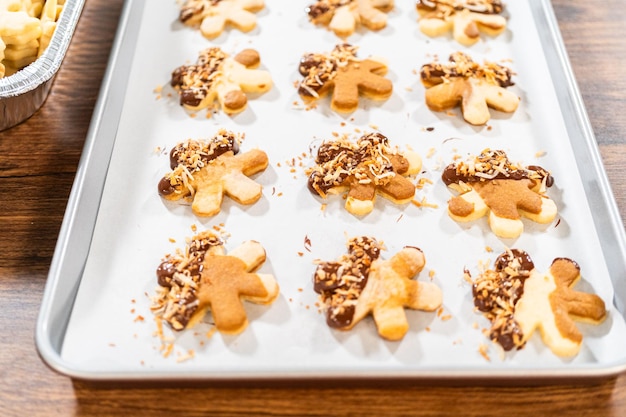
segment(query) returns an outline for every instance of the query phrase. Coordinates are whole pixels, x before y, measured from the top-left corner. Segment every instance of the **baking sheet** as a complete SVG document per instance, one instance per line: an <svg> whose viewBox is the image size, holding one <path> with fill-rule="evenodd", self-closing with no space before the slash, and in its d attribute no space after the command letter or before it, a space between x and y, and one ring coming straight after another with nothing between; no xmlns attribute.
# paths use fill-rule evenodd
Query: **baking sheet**
<svg viewBox="0 0 626 417"><path fill-rule="evenodd" d="M596 181L602 167L579 168L581 150L575 147L566 120L576 116L560 102L554 68L542 54L547 28L537 24L533 10L546 8L545 2L507 1L508 27L505 33L465 49L447 37L431 39L419 32L413 4L398 4L389 15L388 27L380 32L358 31L347 40L360 48L358 57L379 56L387 58L395 91L390 99L381 103L361 99L360 109L349 115L335 114L324 100L315 109L305 110L293 84L300 79L296 66L303 53L330 51L340 40L328 31L310 24L303 10L308 1L269 2L258 15L258 27L247 35L231 29L212 42L177 22L178 8L173 0L156 8L137 0L127 7L122 28L136 25L132 36L123 31L118 53L101 96L122 103L115 111L103 104L92 125L94 140L105 140L111 148L101 199L92 219L93 236L79 238L91 244L77 260L58 248L51 274L65 290L47 291L40 317L38 343L45 359L63 373L84 378L202 378L390 376L495 376L590 375L610 372L623 365L626 331L623 313L613 305L615 268L609 270L603 251L605 234L597 230L586 187L590 171ZM481 334L487 322L473 310L470 286L462 280L464 267L477 274L479 263L490 262L508 246L528 251L539 270L547 270L555 257L568 257L579 263L583 279L575 289L597 293L609 306L608 320L598 326L578 324L585 336L580 354L572 359L556 358L535 334L524 350L503 354ZM155 270L163 256L181 246L194 231L218 227L228 232L227 250L251 238L263 244L269 258L259 271L275 275L282 293L272 306L245 305L251 323L243 333L233 337L211 332L210 317L195 329L176 334L166 331L174 344L172 355L164 355L148 305L156 287ZM366 234L385 241L387 258L407 244L423 249L428 263L417 279L431 280L444 290L443 314L407 311L411 330L400 343L379 339L372 319L366 319L348 333L327 328L311 285L315 259L332 260L344 253L346 238ZM310 166L309 147L338 133L358 134L378 130L395 145L417 151L424 160L424 177L433 181L415 195L438 207L396 206L379 197L372 213L360 219L347 213L340 197L331 197L325 210L321 210L322 201L308 192L303 166ZM490 232L485 218L469 224L457 224L446 215L446 203L451 194L438 177L454 155L476 154L486 147L506 150L511 159L551 169L556 182L548 193L560 209L554 223L541 226L525 220L525 232L518 240L499 239ZM253 206L241 206L226 197L220 214L211 218L196 218L187 206L162 201L155 186L168 169L168 150L184 139L209 137L221 127L246 134L242 151L258 147L268 152L270 167L254 178L264 186L263 198ZM424 90L417 75L421 66L438 56L443 59L456 50L467 50L475 60L503 60L516 71L514 91L523 99L513 116L494 112L487 127L473 127L463 122L458 111L451 115L431 112L424 103ZM261 52L262 69L269 70L275 83L271 91L250 99L247 110L238 115L188 116L166 85L173 68L196 59L198 51L214 44L233 54L248 46ZM60 241L72 246L77 227L66 220ZM80 267L80 277L53 276L67 264ZM50 330L50 309L70 320L57 319ZM60 309L61 291L70 300L72 308ZM99 116L115 120L115 127L104 128ZM489 361L479 352L481 345L489 345ZM47 331L55 340L52 350L44 339ZM96 160L90 148L84 166ZM70 216L81 217L80 201ZM77 195L85 187L78 175ZM623 241L623 228L612 231ZM129 68L127 75L114 71L118 68Z"/></svg>

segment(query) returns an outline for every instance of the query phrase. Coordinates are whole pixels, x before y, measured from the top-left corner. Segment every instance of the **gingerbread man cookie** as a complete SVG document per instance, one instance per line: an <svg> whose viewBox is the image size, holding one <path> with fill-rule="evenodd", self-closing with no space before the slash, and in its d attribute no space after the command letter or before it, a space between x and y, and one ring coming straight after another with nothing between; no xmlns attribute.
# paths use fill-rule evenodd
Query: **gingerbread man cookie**
<svg viewBox="0 0 626 417"><path fill-rule="evenodd" d="M489 107L502 112L512 113L517 109L520 100L518 96L505 89L515 84L512 81L513 72L507 67L491 62L486 62L482 65L475 62L467 55L461 52L455 52L449 58L449 62L445 64L434 62L423 65L420 73L421 81L427 89L425 95L426 104L432 111L444 111L460 105L464 119L469 123L475 125L485 125L490 119Z"/></svg>
<svg viewBox="0 0 626 417"><path fill-rule="evenodd" d="M393 9L394 4L394 0L317 0L317 2L307 7L306 11L312 23L326 26L330 29L339 37L346 37L353 34L358 24L361 24L371 30L380 30L387 26L387 15L384 13Z"/></svg>
<svg viewBox="0 0 626 417"><path fill-rule="evenodd" d="M493 270L489 269L481 273L473 283L472 291L475 305L491 322L489 337L502 346L504 350L521 349L536 330L540 331L544 342L555 355L566 357L575 356L579 351L584 337L575 324L574 320L582 321L598 324L606 317L606 309L603 300L596 295L576 291L571 288L580 278L580 267L572 259L558 258L554 260L548 272L542 273L536 270L533 262L528 253L515 248L502 254L496 259Z"/></svg>
<svg viewBox="0 0 626 417"><path fill-rule="evenodd" d="M260 57L257 51L250 49L245 49L232 58L218 47L212 47L201 51L196 64L180 66L172 72L171 85L178 91L180 98L180 104L191 111L195 111L209 107L217 100L225 113L230 114L239 113L245 109L248 101L245 92L259 93L268 91L272 86L272 80L268 71L254 69L260 65Z"/></svg>
<svg viewBox="0 0 626 417"><path fill-rule="evenodd" d="M198 27L203 35L208 39L212 39L220 35L224 30L228 23L243 32L248 32L252 30L256 27L257 20L254 12L261 11L264 7L264 0L187 0L182 4L179 17L180 21L189 26L194 27Z"/></svg>
<svg viewBox="0 0 626 417"><path fill-rule="evenodd" d="M173 201L183 199L192 200L192 211L199 216L212 216L219 213L224 193L241 204L249 205L258 201L262 193L262 186L248 177L264 170L268 164L268 159L265 152L255 149L239 155L239 141L234 133L221 129L215 136L208 140L189 140L179 144L170 151L170 166L172 170L160 180L158 187L159 194L165 199Z"/></svg>
<svg viewBox="0 0 626 417"><path fill-rule="evenodd" d="M222 333L235 334L242 332L249 322L242 301L248 301L259 304L270 304L277 298L280 288L272 275L254 273L266 260L266 252L257 241L247 241L226 255L222 240L211 231L206 231L191 238L185 249L166 256L157 269L158 289L151 308L155 315L166 322L175 330L191 328L199 322L210 309L216 329Z"/></svg>
<svg viewBox="0 0 626 417"><path fill-rule="evenodd" d="M552 222L557 214L556 204L546 194L546 189L553 185L554 180L547 170L537 166L524 167L510 161L504 151L485 149L479 156L471 156L466 160L459 160L447 166L442 173L442 179L445 184L460 194L448 200L448 215L458 222L472 221L489 214L488 219L491 230L498 236L504 238L516 238L520 236L524 228L521 215L538 223L545 224Z"/></svg>
<svg viewBox="0 0 626 417"><path fill-rule="evenodd" d="M503 32L506 27L506 19L502 16L503 6L500 0L417 0L416 5L419 16L419 28L426 35L432 37L442 36L452 31L453 36L456 41L466 46L470 46L476 43L480 38L480 34L484 33L488 35L495 36Z"/></svg>
<svg viewBox="0 0 626 417"><path fill-rule="evenodd" d="M327 323L330 327L345 330L351 329L365 317L371 314L376 324L380 336L389 340L399 340L403 338L409 327L404 308L428 311L434 311L442 304L442 292L435 284L419 282L411 279L425 267L425 259L422 251L414 247L405 247L389 260L380 259L381 244L371 237L358 237L348 240L348 254L343 255L336 261L318 263L314 276L314 290L319 293L326 310Z"/></svg>
<svg viewBox="0 0 626 417"><path fill-rule="evenodd" d="M400 153L389 146L387 137L379 133L369 133L360 137L356 143L344 138L333 141L324 142L319 148L315 161L317 165L309 171L308 186L310 191L324 198L330 193L339 193L347 191L345 207L351 214L364 215L373 211L375 196L378 194L397 204L403 204L411 201L415 193L415 186L406 176L416 174L421 168L421 159L417 153L410 151Z"/></svg>
<svg viewBox="0 0 626 417"><path fill-rule="evenodd" d="M331 109L337 112L347 113L355 111L358 107L360 95L376 100L385 100L391 96L393 88L391 81L383 77L387 72L387 65L378 60L372 58L361 60L356 57L357 47L347 44L336 45L331 54L311 53L304 55L299 64L299 72L305 78L299 83L298 92L303 101L311 101L318 100L332 92Z"/></svg>

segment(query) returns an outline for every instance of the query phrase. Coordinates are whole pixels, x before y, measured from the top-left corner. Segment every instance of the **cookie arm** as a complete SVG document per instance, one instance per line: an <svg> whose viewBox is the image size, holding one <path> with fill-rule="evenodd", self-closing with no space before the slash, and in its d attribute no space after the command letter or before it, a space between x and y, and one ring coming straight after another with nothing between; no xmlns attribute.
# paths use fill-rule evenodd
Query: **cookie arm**
<svg viewBox="0 0 626 417"><path fill-rule="evenodd" d="M246 271L251 272L258 268L266 259L266 252L260 243L256 241L250 240L243 243L228 254L238 258L243 262L244 262Z"/></svg>
<svg viewBox="0 0 626 417"><path fill-rule="evenodd" d="M211 302L211 307L210 307L215 324L220 332L228 334L236 334L241 332L248 324L247 316L242 301L235 292L223 295L218 302Z"/></svg>
<svg viewBox="0 0 626 417"><path fill-rule="evenodd" d="M485 100L488 106L496 110L511 113L515 111L519 104L519 97L511 91L509 91L502 87L495 85L484 84L481 88L483 89Z"/></svg>

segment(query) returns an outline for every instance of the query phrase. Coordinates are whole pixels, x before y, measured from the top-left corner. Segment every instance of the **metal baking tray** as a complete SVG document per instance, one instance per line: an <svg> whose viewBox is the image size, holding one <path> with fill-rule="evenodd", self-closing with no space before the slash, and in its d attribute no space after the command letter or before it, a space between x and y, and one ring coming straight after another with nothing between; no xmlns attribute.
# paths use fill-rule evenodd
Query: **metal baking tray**
<svg viewBox="0 0 626 417"><path fill-rule="evenodd" d="M626 369L626 281L626 240L624 229L549 1L508 2L509 25L501 37L487 39L467 50L477 61L506 59L516 73L514 89L523 100L513 116L494 113L488 127L476 128L463 123L458 114L433 113L426 108L416 70L435 55L442 57L462 48L448 38L428 39L418 31L413 4L398 4L391 14L388 27L380 32L357 31L348 41L360 47L359 56L386 56L395 93L383 104L362 100L360 109L347 116L331 112L327 101L308 111L301 105L293 82L298 81L297 64L303 53L330 51L339 41L332 33L311 25L303 11L308 2L270 3L259 15L258 27L246 35L230 29L212 42L177 22L177 6L174 0L158 8L148 7L146 0L133 0L126 3L53 258L37 324L36 343L41 357L53 369L72 378L92 380L186 380L339 378L496 379L539 381L608 377ZM489 342L479 329L487 324L472 308L471 289L462 279L464 267L475 271L480 262L491 261L508 246L528 250L538 269L547 269L555 257L569 257L580 264L583 279L577 288L599 294L610 309L607 320L598 326L579 324L585 336L580 354L571 360L552 355L536 333L524 349L501 355L492 347L487 361L478 347ZM251 238L263 244L269 258L260 271L274 274L282 290L278 300L270 306L245 305L251 323L240 336L211 335L211 323L172 336L174 352L163 356L147 300L156 287L155 269L164 255L180 247L194 229L221 228L229 233L228 250ZM344 253L346 236L371 235L386 242L385 258L406 244L421 247L428 263L418 279L432 279L444 293L443 313L408 312L410 331L400 343L379 339L373 322L367 318L348 333L330 330L315 305L317 298L311 287L315 259L332 260ZM312 162L306 155L311 144L332 137L333 132L353 133L379 129L396 145L418 151L425 162L422 176L434 182L417 193L438 207L395 206L379 199L373 213L361 219L344 211L341 198L330 199L326 208L306 190L303 166ZM558 220L546 227L525 223L525 233L515 241L493 237L484 219L462 226L449 219L445 209L450 193L440 181L441 170L454 154L476 153L487 147L505 149L513 159L541 165L552 171L557 184L549 193L559 208ZM222 127L246 134L243 150L258 147L269 153L270 167L254 178L264 186L263 198L250 208L226 200L219 215L206 219L196 218L188 207L163 202L156 192L156 183L168 169L166 152L180 140L207 137ZM247 109L239 115L189 116L167 92L170 73L175 67L195 60L199 50L214 44L233 54L249 46L261 52L262 67L270 71L275 84L270 92L251 98Z"/></svg>
<svg viewBox="0 0 626 417"><path fill-rule="evenodd" d="M67 0L64 5L55 30L47 48L39 58L23 69L9 76L0 78L0 131L5 130L22 122L34 114L44 103L48 95L56 75L62 63L72 38L84 4L84 0Z"/></svg>

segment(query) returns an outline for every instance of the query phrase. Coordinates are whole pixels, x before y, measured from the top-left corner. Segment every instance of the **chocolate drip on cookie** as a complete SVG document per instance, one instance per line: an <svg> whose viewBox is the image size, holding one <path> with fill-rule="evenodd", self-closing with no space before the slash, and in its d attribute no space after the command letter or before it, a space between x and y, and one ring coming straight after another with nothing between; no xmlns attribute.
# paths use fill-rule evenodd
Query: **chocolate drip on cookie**
<svg viewBox="0 0 626 417"><path fill-rule="evenodd" d="M475 13L488 14L498 14L502 13L503 7L501 0L440 0L416 0L416 8L427 11L435 11L438 7L444 9L448 9L457 11L468 10Z"/></svg>
<svg viewBox="0 0 626 417"><path fill-rule="evenodd" d="M514 74L510 68L491 62L487 62L481 65L474 61L466 54L462 52L455 52L450 55L447 63L434 62L423 65L420 72L421 79L426 84L432 85L441 83L446 79L457 77L470 78L468 77L483 78L495 83L504 88L509 87L514 85L512 78Z"/></svg>
<svg viewBox="0 0 626 417"><path fill-rule="evenodd" d="M323 143L318 150L316 161L316 166L309 175L308 186L310 191L324 197L330 189L340 186L349 178L353 177L358 181L373 181L377 184L383 184L397 174L403 174L409 169L408 161L400 155L393 152L389 146L387 137L379 133L372 133L361 136L356 144L343 139Z"/></svg>
<svg viewBox="0 0 626 417"><path fill-rule="evenodd" d="M200 53L196 64L180 66L173 71L171 77L171 86L179 90L180 94L180 104L194 107L198 106L207 95L211 88L214 79L219 71L223 61L227 56L221 49L217 47L205 49Z"/></svg>
<svg viewBox="0 0 626 417"><path fill-rule="evenodd" d="M338 68L346 66L348 62L356 59L356 55L357 47L345 43L336 46L330 54L314 53L305 54L301 59L299 66L299 71L301 75L305 77L298 87L299 94L308 97L318 98L321 90L325 87L327 83L335 77L337 72Z"/></svg>
<svg viewBox="0 0 626 417"><path fill-rule="evenodd" d="M159 285L158 295L153 299L151 310L165 321L175 330L181 330L185 328L193 315L197 311L199 304L197 293L202 270L202 265L206 253L212 249L223 245L222 240L211 232L204 232L191 239L184 251L178 251L174 254L166 256L156 270L157 281Z"/></svg>
<svg viewBox="0 0 626 417"><path fill-rule="evenodd" d="M510 179L515 180L528 179L539 182L544 182L547 187L553 186L554 180L548 171L541 167L533 165L526 167L511 162L504 151L486 149L481 154L466 161L458 161L447 166L442 173L442 180L447 185L463 182L467 183L484 181L496 179Z"/></svg>
<svg viewBox="0 0 626 417"><path fill-rule="evenodd" d="M373 261L379 258L381 246L375 239L363 236L351 239L348 243L348 254L342 256L338 261L326 262L321 262L317 267L313 278L315 291L320 294L326 308L327 324L333 328L345 328L352 323L358 299L367 282L371 265Z"/></svg>
<svg viewBox="0 0 626 417"><path fill-rule="evenodd" d="M220 156L228 152L235 154L239 153L239 143L234 133L221 129L215 136L208 140L188 140L177 145L170 150L170 166L173 171L163 177L160 181L158 187L159 194L164 196L179 192L188 181L190 177L204 166Z"/></svg>
<svg viewBox="0 0 626 417"><path fill-rule="evenodd" d="M534 264L527 252L515 249L511 249L498 257L494 263L494 269L485 271L473 281L472 292L476 308L485 314L492 324L489 334L491 339L499 343L506 352L514 348L519 349L524 346L522 330L514 318L515 306L518 300L522 297L524 290L524 281L529 277L531 272L534 268Z"/></svg>

